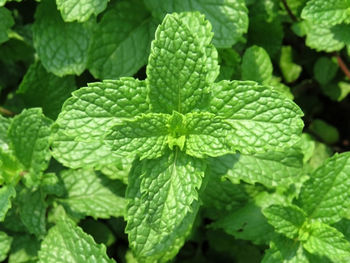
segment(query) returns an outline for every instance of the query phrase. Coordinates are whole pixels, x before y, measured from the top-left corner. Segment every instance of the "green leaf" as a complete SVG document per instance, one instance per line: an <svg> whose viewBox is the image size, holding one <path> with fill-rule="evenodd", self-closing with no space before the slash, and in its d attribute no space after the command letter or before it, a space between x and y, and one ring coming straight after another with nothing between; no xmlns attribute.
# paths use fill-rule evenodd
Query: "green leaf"
<svg viewBox="0 0 350 263"><path fill-rule="evenodd" d="M323 141L327 144L332 144L336 143L339 139L340 136L338 131L336 127L320 119L314 119L310 125L309 124L309 129Z"/></svg>
<svg viewBox="0 0 350 263"><path fill-rule="evenodd" d="M23 175L23 167L16 158L11 152L4 152L4 151L0 149L0 185L2 184L15 185L19 180L21 175Z"/></svg>
<svg viewBox="0 0 350 263"><path fill-rule="evenodd" d="M4 232L0 231L0 261L4 261L7 257L8 252L10 251L11 245L13 239Z"/></svg>
<svg viewBox="0 0 350 263"><path fill-rule="evenodd" d="M156 0L144 0L145 3L155 16L162 19L166 13L190 11L198 11L204 14L213 26L213 30L215 34L213 42L216 47L225 48L230 47L234 44L239 41L243 34L247 32L248 26L248 11L245 5L245 0L224 1L214 0L216 1L200 0L191 1L187 0L166 0L160 2Z"/></svg>
<svg viewBox="0 0 350 263"><path fill-rule="evenodd" d="M260 183L271 188L279 186L281 187L285 187L297 181L298 177L302 171L303 163L302 164L303 156L300 152L293 148L290 148L283 151L276 151L250 155L238 154L221 156L219 159L225 160L232 165L227 171L224 176L234 183L239 183L240 179L251 184Z"/></svg>
<svg viewBox="0 0 350 263"><path fill-rule="evenodd" d="M310 253L318 255L327 257L334 262L344 263L349 262L350 258L350 244L340 232L334 228L320 222L315 221L307 226L304 233L305 239L301 238L303 242L303 247Z"/></svg>
<svg viewBox="0 0 350 263"><path fill-rule="evenodd" d="M342 49L346 45L350 45L350 27L346 24L342 24L336 25L332 27L326 27L309 23L306 25L307 29L306 45L318 51L324 51L329 52L338 51Z"/></svg>
<svg viewBox="0 0 350 263"><path fill-rule="evenodd" d="M66 195L62 198L58 199L58 202L62 204L71 211L83 217L87 216L91 216L95 218L108 218L112 216L116 217L123 216L126 205L125 199L121 197L124 193L123 185L117 181L109 179L103 175L97 174L93 171L84 169L86 170L67 170L62 172L60 177L63 181L66 191Z"/></svg>
<svg viewBox="0 0 350 263"><path fill-rule="evenodd" d="M106 248L103 244L99 245L96 244L91 236L83 232L82 228L76 226L71 220L67 219L59 222L53 227L49 231L42 243L39 253L39 263L64 263L68 262L75 263L79 263L84 262L89 263L93 263L97 262L102 263L115 263L115 260L109 259L106 253Z"/></svg>
<svg viewBox="0 0 350 263"><path fill-rule="evenodd" d="M14 24L14 20L12 17L11 13L8 9L4 7L0 7L0 44L7 41L9 38L8 36L9 30Z"/></svg>
<svg viewBox="0 0 350 263"><path fill-rule="evenodd" d="M46 234L46 213L47 205L45 201L46 195L40 190L35 190L23 189L19 194L19 214L22 222L26 227L29 233L35 234L37 237L41 237Z"/></svg>
<svg viewBox="0 0 350 263"><path fill-rule="evenodd" d="M301 18L308 20L311 22L320 26L331 26L342 23L345 20L349 18L350 12L350 2L347 0L335 0L331 1L317 0L308 1L301 14Z"/></svg>
<svg viewBox="0 0 350 263"><path fill-rule="evenodd" d="M50 128L52 121L44 116L40 108L33 108L31 109L26 109L20 114L13 118L9 131L9 137L11 141L11 145L15 155L19 161L23 164L24 168L33 173L38 173L44 171L48 166L51 155L49 149L49 142Z"/></svg>
<svg viewBox="0 0 350 263"><path fill-rule="evenodd" d="M322 222L330 224L339 221L347 210L350 204L349 194L350 180L349 172L350 162L350 152L340 154L336 154L332 157L326 160L324 164L317 169L310 175L310 179L304 183L300 194L299 201L303 210L307 213L310 218L321 220Z"/></svg>
<svg viewBox="0 0 350 263"><path fill-rule="evenodd" d="M35 22L33 26L33 39L35 48L42 63L46 70L60 76L71 74L80 74L85 70L87 61L87 54L90 42L91 33L88 25L76 23L65 23L62 19L53 0L45 0L40 3L35 14Z"/></svg>
<svg viewBox="0 0 350 263"><path fill-rule="evenodd" d="M131 1L120 1L108 9L96 27L89 52L88 68L95 78L106 79L115 79L124 76L130 76L137 72L147 61L150 47L150 43L154 36L156 26L150 15L139 1L133 0Z"/></svg>
<svg viewBox="0 0 350 263"><path fill-rule="evenodd" d="M252 80L261 83L268 83L272 77L273 68L272 63L268 54L263 48L257 46L253 46L245 50L242 60L242 80Z"/></svg>
<svg viewBox="0 0 350 263"><path fill-rule="evenodd" d="M303 123L301 119L302 113L298 106L290 100L285 98L284 96L274 91L269 87L261 86L254 82L248 81L222 81L212 86L212 96L209 107L211 112L221 117L231 125L231 131L228 135L228 139L234 148L244 154L277 150L291 146L299 140Z"/></svg>
<svg viewBox="0 0 350 263"><path fill-rule="evenodd" d="M299 65L294 63L293 60L292 47L290 46L283 46L281 50L281 54L279 64L281 70L284 78L287 83L289 83L293 82L298 79L303 68Z"/></svg>
<svg viewBox="0 0 350 263"><path fill-rule="evenodd" d="M224 154L231 153L235 152L235 151L227 139L227 135L231 130L231 126L220 118L210 113L191 113L186 115L186 153L192 156L199 158L203 158L207 156L211 156L213 157L220 156Z"/></svg>
<svg viewBox="0 0 350 263"><path fill-rule="evenodd" d="M108 0L86 0L82 1L76 0L56 0L57 7L60 11L63 18L65 22L71 22L76 20L80 22L84 22L84 21L88 20L91 15L97 15L103 11L107 6Z"/></svg>
<svg viewBox="0 0 350 263"><path fill-rule="evenodd" d="M8 151L9 149L10 140L9 139L7 134L11 121L9 118L6 118L1 115L0 116L0 149L2 149L4 151Z"/></svg>
<svg viewBox="0 0 350 263"><path fill-rule="evenodd" d="M52 119L56 119L62 107L63 103L71 94L76 88L75 83L73 76L69 76L60 78L52 74L47 72L41 64L41 63L37 61L30 66L21 83L17 92L22 95L21 97L25 103L26 107L42 107L44 114Z"/></svg>
<svg viewBox="0 0 350 263"><path fill-rule="evenodd" d="M110 146L115 153L119 155L128 157L138 155L141 159L150 158L150 159L160 157L166 149L168 137L168 129L167 124L169 120L170 116L165 114L149 113L136 117L131 120L127 120L120 124L113 126L110 133L105 137L105 143Z"/></svg>
<svg viewBox="0 0 350 263"><path fill-rule="evenodd" d="M54 133L52 137L53 156L66 166L74 168L94 165L98 164L103 165L114 163L118 158L103 141L103 137L112 126L124 119L148 112L149 106L146 99L147 93L146 85L144 81L140 81L130 78L122 78L115 81L105 81L102 83L90 83L87 88L82 88L72 94L73 97L66 101L60 114L54 126Z"/></svg>
<svg viewBox="0 0 350 263"><path fill-rule="evenodd" d="M314 65L313 71L315 79L321 84L323 85L327 85L335 76L338 69L338 66L336 61L327 57L319 57Z"/></svg>
<svg viewBox="0 0 350 263"><path fill-rule="evenodd" d="M31 235L22 233L22 234L15 235L12 244L11 253L9 257L9 263L29 263L36 262L37 258L37 253L40 247L40 242Z"/></svg>
<svg viewBox="0 0 350 263"><path fill-rule="evenodd" d="M8 210L12 207L11 200L13 198L16 196L16 192L14 187L12 186L5 185L0 188L0 222L4 221L6 215Z"/></svg>
<svg viewBox="0 0 350 263"><path fill-rule="evenodd" d="M273 205L266 208L262 211L265 216L270 224L274 227L276 232L283 234L289 238L293 239L297 237L300 229L304 223L306 219L306 215L299 207L295 206L289 206Z"/></svg>
<svg viewBox="0 0 350 263"><path fill-rule="evenodd" d="M145 258L144 262L165 262L173 257L178 251L182 245L193 223L194 218L198 210L198 196L197 189L200 188L205 169L205 162L201 160L188 156L177 149L159 158L159 159L139 161L135 162L129 176L129 183L127 193L127 198L130 198L127 215L127 225L126 232L128 233L130 246L134 249L135 255L139 258Z"/></svg>
<svg viewBox="0 0 350 263"><path fill-rule="evenodd" d="M157 29L155 39L152 43L151 48L151 52L147 67L147 79L150 90L149 96L153 112L171 113L174 111L181 113L187 113L201 106L205 102L208 85L206 79L210 68L207 63L206 50L210 38L204 38L200 34L198 38L195 33L187 25L178 14L172 14L165 17L162 23ZM206 30L211 29L206 26ZM206 43L202 43L204 39Z"/></svg>

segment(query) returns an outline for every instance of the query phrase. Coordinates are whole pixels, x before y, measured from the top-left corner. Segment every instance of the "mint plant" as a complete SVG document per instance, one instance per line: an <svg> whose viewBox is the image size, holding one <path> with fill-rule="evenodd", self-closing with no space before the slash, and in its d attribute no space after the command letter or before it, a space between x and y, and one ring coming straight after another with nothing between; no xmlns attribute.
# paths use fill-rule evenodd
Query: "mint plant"
<svg viewBox="0 0 350 263"><path fill-rule="evenodd" d="M281 262L350 262L349 177L349 136L350 46L348 39L350 1L290 0L227 0L156 1L150 0L85 1L67 0L0 0L0 262L10 263L35 262L43 263L122 262L189 262L193 263L234 262L268 263Z"/></svg>

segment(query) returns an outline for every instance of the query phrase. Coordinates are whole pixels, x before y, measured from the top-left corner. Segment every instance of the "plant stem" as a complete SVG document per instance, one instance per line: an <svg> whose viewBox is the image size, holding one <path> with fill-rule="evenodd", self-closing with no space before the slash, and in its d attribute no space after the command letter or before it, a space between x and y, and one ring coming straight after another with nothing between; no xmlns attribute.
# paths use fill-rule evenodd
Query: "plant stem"
<svg viewBox="0 0 350 263"><path fill-rule="evenodd" d="M4 115L10 116L14 116L16 114L11 111L4 108L0 106L0 113Z"/></svg>
<svg viewBox="0 0 350 263"><path fill-rule="evenodd" d="M347 77L350 81L350 71L342 59L339 54L335 54L339 66L343 72Z"/></svg>
<svg viewBox="0 0 350 263"><path fill-rule="evenodd" d="M293 21L296 22L298 21L297 17L293 14L286 1L287 0L282 0L284 6L288 14Z"/></svg>

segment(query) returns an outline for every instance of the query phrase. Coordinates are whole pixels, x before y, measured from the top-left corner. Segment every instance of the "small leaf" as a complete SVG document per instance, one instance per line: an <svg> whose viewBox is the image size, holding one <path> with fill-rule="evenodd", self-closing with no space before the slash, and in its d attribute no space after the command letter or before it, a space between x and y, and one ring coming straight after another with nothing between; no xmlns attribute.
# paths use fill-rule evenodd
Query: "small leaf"
<svg viewBox="0 0 350 263"><path fill-rule="evenodd" d="M4 221L6 215L8 210L12 207L11 199L15 197L16 196L16 192L13 186L2 186L0 189L0 222Z"/></svg>
<svg viewBox="0 0 350 263"><path fill-rule="evenodd" d="M8 252L10 251L11 245L13 239L4 232L0 231L0 261L4 261L7 257Z"/></svg>
<svg viewBox="0 0 350 263"><path fill-rule="evenodd" d="M9 30L14 24L14 20L12 17L11 13L8 9L4 7L0 7L0 44L7 41L9 38L8 36Z"/></svg>
<svg viewBox="0 0 350 263"><path fill-rule="evenodd" d="M0 116L0 149L2 149L4 151L8 151L9 149L10 140L9 139L7 134L11 121L9 118L6 118L1 115Z"/></svg>
<svg viewBox="0 0 350 263"><path fill-rule="evenodd" d="M298 79L303 68L299 65L294 63L293 60L292 51L292 47L290 46L283 46L281 50L280 62L279 65L282 72L284 78L287 83L289 83L293 82Z"/></svg>
<svg viewBox="0 0 350 263"><path fill-rule="evenodd" d="M313 71L315 79L321 84L323 85L327 85L335 76L338 69L338 66L335 60L331 59L327 57L319 57L314 65Z"/></svg>
<svg viewBox="0 0 350 263"><path fill-rule="evenodd" d="M79 263L83 262L90 263L115 263L115 260L109 259L106 253L106 248L103 244L99 245L96 244L91 236L83 232L81 228L76 226L70 219L66 219L59 222L53 227L49 231L42 243L39 253L39 263Z"/></svg>

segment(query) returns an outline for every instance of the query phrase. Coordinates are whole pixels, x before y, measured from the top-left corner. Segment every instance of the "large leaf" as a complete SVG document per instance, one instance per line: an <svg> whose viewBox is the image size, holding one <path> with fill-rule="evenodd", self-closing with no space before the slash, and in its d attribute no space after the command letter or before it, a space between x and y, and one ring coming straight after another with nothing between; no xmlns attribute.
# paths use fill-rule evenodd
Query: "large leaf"
<svg viewBox="0 0 350 263"><path fill-rule="evenodd" d="M212 96L209 110L213 113L221 117L232 126L228 138L232 146L237 150L245 154L250 154L256 152L264 152L268 150L279 150L295 144L299 138L303 125L301 118L302 113L298 106L290 100L285 98L284 96L274 91L269 87L261 86L254 82L246 81L222 81L212 86Z"/></svg>
<svg viewBox="0 0 350 263"><path fill-rule="evenodd" d="M83 217L87 216L91 216L95 218L105 218L123 216L126 204L125 200L122 196L124 192L122 184L109 179L105 176L96 174L93 170L66 170L61 173L61 178L63 181L66 191L66 196L57 200L71 211Z"/></svg>
<svg viewBox="0 0 350 263"><path fill-rule="evenodd" d="M33 28L33 37L34 45L43 65L47 71L51 72L59 76L70 74L80 74L85 70L87 61L87 54L90 42L91 33L89 28L86 24L72 23L65 23L62 19L60 14L53 0L47 0L40 2L35 15L35 22Z"/></svg>
<svg viewBox="0 0 350 263"><path fill-rule="evenodd" d="M106 247L102 244L100 245L96 244L92 237L84 232L81 228L76 226L71 220L68 219L59 221L53 228L52 226L42 243L39 253L39 263L80 263L84 262L89 263L115 263L115 260L109 259L106 253Z"/></svg>
<svg viewBox="0 0 350 263"><path fill-rule="evenodd" d="M348 151L347 153L337 154L326 160L324 164L317 169L310 175L310 179L304 183L300 193L299 201L303 210L312 218L317 219L330 224L339 221L346 212L350 204L350 177L349 173L350 169L350 154Z"/></svg>
<svg viewBox="0 0 350 263"><path fill-rule="evenodd" d="M248 13L244 0L193 0L166 0L162 1L152 0L143 0L155 16L162 18L166 13L190 11L198 11L204 14L213 26L214 36L214 44L218 47L229 47L236 43L247 30L248 26Z"/></svg>
<svg viewBox="0 0 350 263"><path fill-rule="evenodd" d="M150 43L154 36L155 28L155 24L143 5L136 0L130 1L121 1L110 7L97 25L93 35L91 47L89 51L89 58L88 67L91 72L96 78L105 79L114 79L123 76L130 76L137 72L146 62L149 53Z"/></svg>
<svg viewBox="0 0 350 263"><path fill-rule="evenodd" d="M103 141L103 137L109 130L114 125L123 119L132 117L139 114L147 112L149 107L146 98L147 91L145 83L131 78L124 78L114 81L105 81L102 83L90 83L87 88L82 88L72 94L74 96L66 101L60 114L55 124L54 133L52 138L53 142L53 153L54 157L67 166L75 168L90 165L102 164L101 165L114 163L117 157Z"/></svg>

